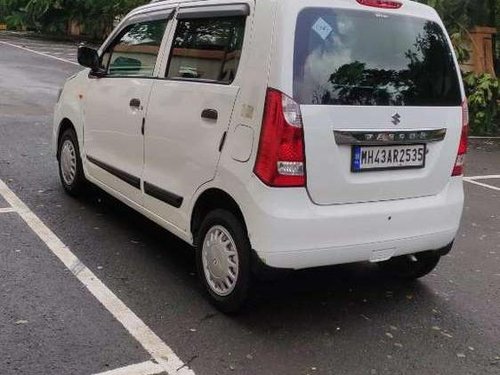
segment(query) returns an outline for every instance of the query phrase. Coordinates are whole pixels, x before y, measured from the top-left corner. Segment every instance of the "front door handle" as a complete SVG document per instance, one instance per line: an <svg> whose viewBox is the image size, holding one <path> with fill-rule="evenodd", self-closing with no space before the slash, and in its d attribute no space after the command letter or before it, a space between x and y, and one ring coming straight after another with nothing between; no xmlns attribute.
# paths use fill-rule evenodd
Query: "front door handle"
<svg viewBox="0 0 500 375"><path fill-rule="evenodd" d="M218 111L214 109L204 109L201 114L201 118L212 120L217 120L218 118Z"/></svg>
<svg viewBox="0 0 500 375"><path fill-rule="evenodd" d="M129 104L131 108L138 109L140 109L141 105L141 103L140 99L134 98L132 99L131 99Z"/></svg>

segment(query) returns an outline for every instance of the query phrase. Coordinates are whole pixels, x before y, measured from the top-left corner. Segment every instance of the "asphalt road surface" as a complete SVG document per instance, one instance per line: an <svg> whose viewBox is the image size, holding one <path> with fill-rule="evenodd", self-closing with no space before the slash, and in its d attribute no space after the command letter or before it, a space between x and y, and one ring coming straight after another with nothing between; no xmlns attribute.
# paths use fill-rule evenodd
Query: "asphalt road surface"
<svg viewBox="0 0 500 375"><path fill-rule="evenodd" d="M78 70L73 45L26 39L13 35L0 34L0 202L0 374L153 374L157 373L238 374L500 374L500 175L500 144L492 140L474 141L468 160L468 176L494 176L486 179L471 179L466 183L467 199L463 225L454 250L429 277L416 283L402 284L383 277L375 265L358 264L297 272L278 282L260 283L247 309L236 317L227 317L217 312L206 301L195 277L194 257L188 246L98 189L78 200L65 196L58 180L56 160L51 151L52 110L58 90L66 78ZM63 262L73 256L79 258L78 267L71 267ZM167 353L163 364L155 347Z"/></svg>

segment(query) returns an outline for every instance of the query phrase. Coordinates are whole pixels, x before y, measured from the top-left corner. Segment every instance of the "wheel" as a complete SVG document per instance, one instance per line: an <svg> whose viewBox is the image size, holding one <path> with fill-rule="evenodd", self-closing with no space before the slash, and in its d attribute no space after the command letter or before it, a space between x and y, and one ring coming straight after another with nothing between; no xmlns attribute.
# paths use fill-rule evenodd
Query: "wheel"
<svg viewBox="0 0 500 375"><path fill-rule="evenodd" d="M66 129L62 135L58 147L59 175L64 189L69 195L76 196L80 194L85 189L87 182L85 178L76 134L73 129Z"/></svg>
<svg viewBox="0 0 500 375"><path fill-rule="evenodd" d="M400 256L389 260L385 262L379 263L380 268L391 276L397 278L407 280L415 280L424 277L433 271L439 263L441 256L435 253L422 253L420 254Z"/></svg>
<svg viewBox="0 0 500 375"><path fill-rule="evenodd" d="M239 219L229 211L218 209L209 213L204 219L199 230L196 243L196 255L198 275L211 302L216 308L225 313L234 313L241 309L247 298L251 278L250 261L250 243L245 228Z"/></svg>

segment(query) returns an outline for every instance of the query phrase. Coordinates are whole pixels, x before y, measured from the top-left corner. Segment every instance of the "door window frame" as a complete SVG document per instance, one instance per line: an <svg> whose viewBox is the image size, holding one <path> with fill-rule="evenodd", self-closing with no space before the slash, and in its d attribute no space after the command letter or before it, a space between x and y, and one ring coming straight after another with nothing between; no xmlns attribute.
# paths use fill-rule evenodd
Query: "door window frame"
<svg viewBox="0 0 500 375"><path fill-rule="evenodd" d="M242 3L214 4L204 4L195 6L189 5L181 5L175 13L172 22L167 45L165 47L164 52L166 56L164 62L160 68L161 75L159 79L168 81L179 82L187 82L227 86L234 85L237 81L244 64L244 57L248 48L250 38L253 25L250 18L252 13L250 3L246 2ZM230 82L219 81L206 79L175 77L168 77L168 71L170 66L175 36L179 22L184 20L210 18L227 17L234 17L241 16L245 17L245 23L243 40L238 67L234 79Z"/></svg>
<svg viewBox="0 0 500 375"><path fill-rule="evenodd" d="M99 77L100 79L111 78L124 78L147 79L157 79L158 77L159 68L162 64L166 45L170 36L170 27L177 8L173 7L168 9L157 10L132 16L129 18L124 20L121 24L110 36L104 43L99 50L99 59L102 60L108 49L114 46L119 39L123 36L123 32L131 26L137 24L147 22L163 20L167 23L164 31L156 60L155 67L151 76L119 75L109 75L107 71L109 66L109 60L105 75Z"/></svg>

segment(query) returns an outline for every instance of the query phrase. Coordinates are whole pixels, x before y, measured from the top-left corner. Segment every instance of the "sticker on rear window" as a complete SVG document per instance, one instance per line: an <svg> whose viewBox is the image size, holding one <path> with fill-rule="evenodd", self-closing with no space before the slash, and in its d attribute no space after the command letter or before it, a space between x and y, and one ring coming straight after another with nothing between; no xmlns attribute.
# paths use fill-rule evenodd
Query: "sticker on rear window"
<svg viewBox="0 0 500 375"><path fill-rule="evenodd" d="M327 38L331 33L333 29L323 18L319 17L312 27L313 30L324 40L328 39Z"/></svg>

